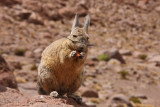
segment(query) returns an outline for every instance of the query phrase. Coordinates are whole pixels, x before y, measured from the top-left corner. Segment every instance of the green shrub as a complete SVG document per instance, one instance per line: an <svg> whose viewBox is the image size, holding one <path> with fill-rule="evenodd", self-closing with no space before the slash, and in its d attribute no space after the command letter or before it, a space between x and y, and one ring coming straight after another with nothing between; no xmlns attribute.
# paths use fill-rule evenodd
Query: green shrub
<svg viewBox="0 0 160 107"><path fill-rule="evenodd" d="M139 56L140 59L145 60L147 57L147 55L145 54L143 54Z"/></svg>
<svg viewBox="0 0 160 107"><path fill-rule="evenodd" d="M130 97L132 98L128 99L134 103L138 103L141 104L141 101L136 97Z"/></svg>
<svg viewBox="0 0 160 107"><path fill-rule="evenodd" d="M129 75L128 71L123 70L119 72L120 75L122 79L127 79L128 74Z"/></svg>
<svg viewBox="0 0 160 107"><path fill-rule="evenodd" d="M105 54L100 54L101 55L98 55L97 59L100 61L104 60L102 61L108 61L109 59L109 57Z"/></svg>

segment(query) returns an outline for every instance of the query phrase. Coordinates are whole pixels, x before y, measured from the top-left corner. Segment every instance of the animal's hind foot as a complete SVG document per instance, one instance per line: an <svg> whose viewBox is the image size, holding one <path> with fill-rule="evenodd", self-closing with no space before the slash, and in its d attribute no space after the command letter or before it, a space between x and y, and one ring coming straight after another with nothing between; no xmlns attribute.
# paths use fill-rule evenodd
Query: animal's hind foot
<svg viewBox="0 0 160 107"><path fill-rule="evenodd" d="M50 96L55 98L59 97L59 95L57 91L52 91L50 94Z"/></svg>
<svg viewBox="0 0 160 107"><path fill-rule="evenodd" d="M74 100L79 104L83 103L82 102L82 98L79 96L74 94L70 94L68 95L67 93L67 97L73 99Z"/></svg>

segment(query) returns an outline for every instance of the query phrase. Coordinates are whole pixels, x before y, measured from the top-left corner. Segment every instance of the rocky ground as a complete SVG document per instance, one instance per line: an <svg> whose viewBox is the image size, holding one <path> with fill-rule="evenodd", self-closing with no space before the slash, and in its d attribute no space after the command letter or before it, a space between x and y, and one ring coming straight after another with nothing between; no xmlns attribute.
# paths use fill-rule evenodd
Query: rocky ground
<svg viewBox="0 0 160 107"><path fill-rule="evenodd" d="M6 103L0 101L0 105L9 106L23 106L16 102L18 101L14 101L9 97L1 97L3 96L7 96L9 92L14 92L19 94L25 98L24 103L25 106L32 106L35 102L39 105L44 104L41 106L47 107L46 103L50 104L51 100L54 102L60 101L61 106L68 106L62 104L67 102L72 99L52 99L50 97L42 96L38 96L36 89L37 73L37 67L39 63L41 54L44 48L54 41L65 36L69 35L75 13L79 13L80 17L80 25L83 25L85 15L89 14L91 18L91 26L89 27L90 43L95 45L89 48L89 52L87 60L85 64L85 80L82 86L77 93L81 95L85 106L91 106L104 107L108 106L115 107L160 107L160 26L160 0L108 0L104 1L100 0L44 0L0 0L0 53L5 59L8 64L10 69L14 74L18 84L18 91L4 87L0 89L0 98L7 99ZM1 73L0 78L6 78L5 73ZM0 82L1 86L6 83ZM34 100L27 99L33 97ZM0 65L0 72L2 67ZM74 106L81 106L79 105L73 105ZM4 90L10 90L5 92Z"/></svg>

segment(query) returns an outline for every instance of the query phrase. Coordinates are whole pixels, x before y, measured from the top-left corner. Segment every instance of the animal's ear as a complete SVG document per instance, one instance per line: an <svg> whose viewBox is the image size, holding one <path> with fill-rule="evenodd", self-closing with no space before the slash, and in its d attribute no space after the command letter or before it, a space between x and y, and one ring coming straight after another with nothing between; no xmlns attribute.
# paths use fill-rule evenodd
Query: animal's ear
<svg viewBox="0 0 160 107"><path fill-rule="evenodd" d="M75 18L72 25L72 30L76 27L78 26L78 13L77 15L76 13Z"/></svg>
<svg viewBox="0 0 160 107"><path fill-rule="evenodd" d="M86 32L87 34L88 32L88 27L90 23L90 18L88 14L85 18L84 28Z"/></svg>

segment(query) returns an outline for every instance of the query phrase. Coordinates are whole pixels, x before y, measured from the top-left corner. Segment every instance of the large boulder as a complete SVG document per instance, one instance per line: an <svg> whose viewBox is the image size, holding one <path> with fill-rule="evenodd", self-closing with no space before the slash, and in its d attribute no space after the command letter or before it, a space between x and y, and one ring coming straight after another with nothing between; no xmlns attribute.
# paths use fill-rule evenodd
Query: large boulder
<svg viewBox="0 0 160 107"><path fill-rule="evenodd" d="M10 107L12 106L7 106L5 105L10 105L10 103L15 103L17 104L22 103L20 104L24 103L27 103L29 101L28 98L27 98L20 93L19 92L18 90L9 88L10 87L0 86L0 107ZM13 105L12 107L14 107Z"/></svg>
<svg viewBox="0 0 160 107"><path fill-rule="evenodd" d="M8 65L2 56L0 54L0 85L12 88L17 88L17 83L12 71L9 69Z"/></svg>
<svg viewBox="0 0 160 107"><path fill-rule="evenodd" d="M27 107L87 107L86 105L82 103L81 105L77 104L74 100L66 97L60 98L53 98L49 96L44 95L40 95L30 96L29 97L24 95L17 90L15 89L7 88L9 87L0 86L0 107L20 107L24 106Z"/></svg>

